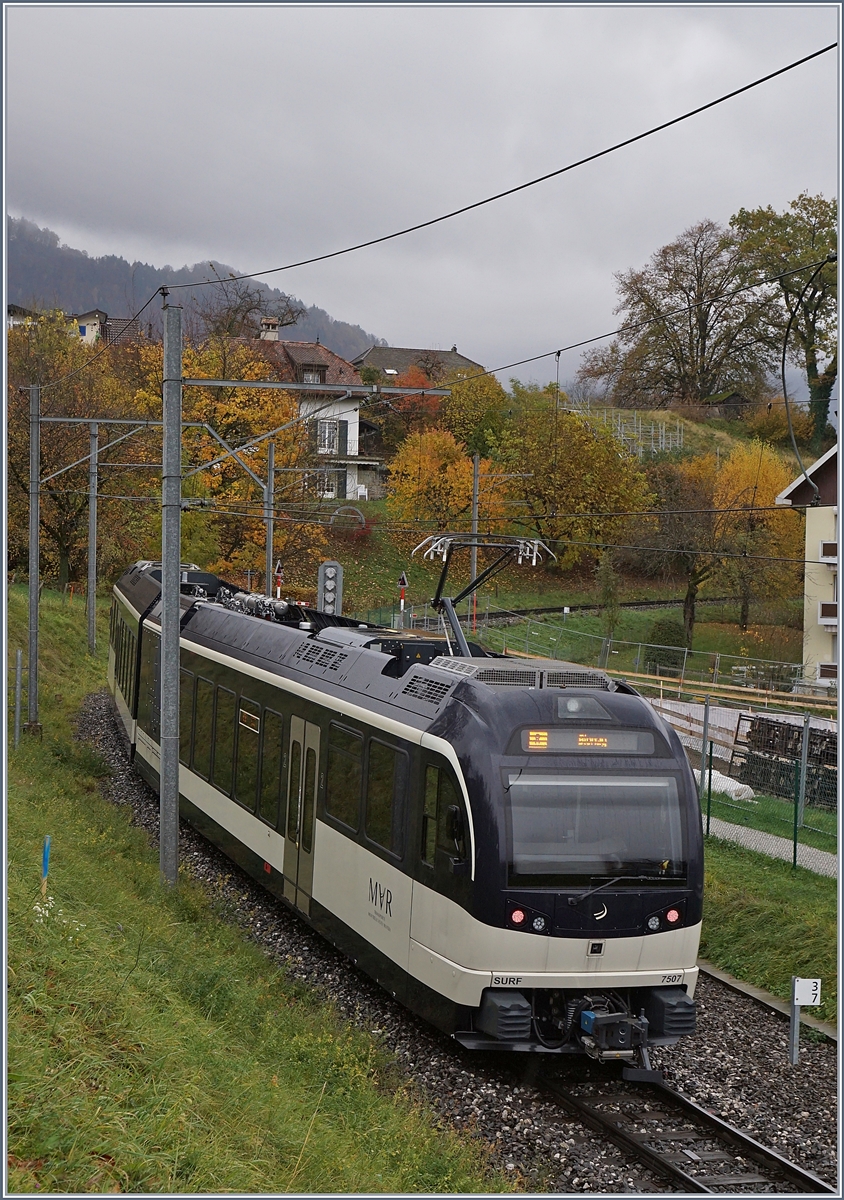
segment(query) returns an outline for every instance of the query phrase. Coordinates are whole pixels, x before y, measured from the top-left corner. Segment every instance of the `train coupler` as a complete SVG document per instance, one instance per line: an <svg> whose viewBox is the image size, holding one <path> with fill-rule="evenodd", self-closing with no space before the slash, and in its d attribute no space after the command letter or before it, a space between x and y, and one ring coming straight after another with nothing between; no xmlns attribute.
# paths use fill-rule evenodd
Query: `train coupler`
<svg viewBox="0 0 844 1200"><path fill-rule="evenodd" d="M626 1013L594 1011L587 1009L580 1013L580 1040L587 1055L594 1059L604 1061L634 1061L638 1050L647 1044L648 1021L643 1015L637 1018Z"/></svg>

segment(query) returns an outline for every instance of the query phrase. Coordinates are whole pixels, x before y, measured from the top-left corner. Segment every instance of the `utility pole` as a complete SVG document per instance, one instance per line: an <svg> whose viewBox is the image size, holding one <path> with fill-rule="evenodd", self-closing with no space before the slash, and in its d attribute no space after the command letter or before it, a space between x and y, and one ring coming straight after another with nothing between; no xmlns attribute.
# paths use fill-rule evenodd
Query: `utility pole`
<svg viewBox="0 0 844 1200"><path fill-rule="evenodd" d="M30 475L29 498L29 586L28 691L28 720L25 727L28 733L40 736L41 726L38 720L38 645L40 549L40 412L41 390L40 385L33 385L29 388L30 396Z"/></svg>
<svg viewBox="0 0 844 1200"><path fill-rule="evenodd" d="M480 456L478 452L473 455L473 483L472 506L472 527L473 543L477 540L479 505L479 476ZM470 566L471 580L474 581L477 577L477 546L473 544L470 552ZM477 594L473 591L471 601L472 605L473 617L476 611L477 601Z"/></svg>
<svg viewBox="0 0 844 1200"><path fill-rule="evenodd" d="M179 827L179 715L181 531L182 314L182 308L167 304L167 291L163 288L164 336L162 493L162 592L160 664L160 873L162 882L174 886L178 878Z"/></svg>
<svg viewBox="0 0 844 1200"><path fill-rule="evenodd" d="M88 555L87 609L88 625L88 652L93 655L96 648L96 593L97 571L97 503L98 481L98 424L92 421L89 427L89 488Z"/></svg>
<svg viewBox="0 0 844 1200"><path fill-rule="evenodd" d="M274 451L274 439L268 443L267 482L264 492L265 502L266 537L265 564L265 582L264 591L267 596L272 596L273 558L274 521L274 476L275 472Z"/></svg>

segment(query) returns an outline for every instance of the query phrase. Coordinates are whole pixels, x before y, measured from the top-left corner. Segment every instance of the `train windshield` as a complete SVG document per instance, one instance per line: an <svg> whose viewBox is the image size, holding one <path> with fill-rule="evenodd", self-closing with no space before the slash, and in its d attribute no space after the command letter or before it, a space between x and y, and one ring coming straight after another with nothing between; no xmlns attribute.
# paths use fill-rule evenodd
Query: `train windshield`
<svg viewBox="0 0 844 1200"><path fill-rule="evenodd" d="M668 776L635 777L520 773L507 776L509 863L510 885L554 886L582 882L591 878L644 875L667 880L685 876L686 870L682 819L676 779Z"/></svg>

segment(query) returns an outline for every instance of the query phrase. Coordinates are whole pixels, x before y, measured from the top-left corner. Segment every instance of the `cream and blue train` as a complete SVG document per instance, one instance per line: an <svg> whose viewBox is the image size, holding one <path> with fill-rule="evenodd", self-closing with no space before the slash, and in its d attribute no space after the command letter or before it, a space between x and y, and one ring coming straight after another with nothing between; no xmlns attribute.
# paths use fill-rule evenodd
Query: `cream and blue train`
<svg viewBox="0 0 844 1200"><path fill-rule="evenodd" d="M473 645L471 658L452 657L444 638L382 629L242 592L199 570L183 569L180 663L160 662L160 564L139 562L114 587L108 677L137 768L154 789L158 783L161 671L180 671L180 802L182 816L408 1007L470 1048L554 1051L648 1063L647 1048L693 1033L703 880L701 820L693 778L677 735L632 688L597 671L565 663L489 656Z"/></svg>

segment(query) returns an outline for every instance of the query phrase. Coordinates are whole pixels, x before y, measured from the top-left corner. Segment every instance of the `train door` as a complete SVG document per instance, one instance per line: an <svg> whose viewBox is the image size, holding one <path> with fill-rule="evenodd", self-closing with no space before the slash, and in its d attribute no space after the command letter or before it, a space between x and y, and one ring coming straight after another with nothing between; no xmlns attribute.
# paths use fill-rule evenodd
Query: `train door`
<svg viewBox="0 0 844 1200"><path fill-rule="evenodd" d="M320 727L293 715L290 730L290 749L288 757L288 805L284 860L284 897L309 916L313 876L313 856L319 757Z"/></svg>

